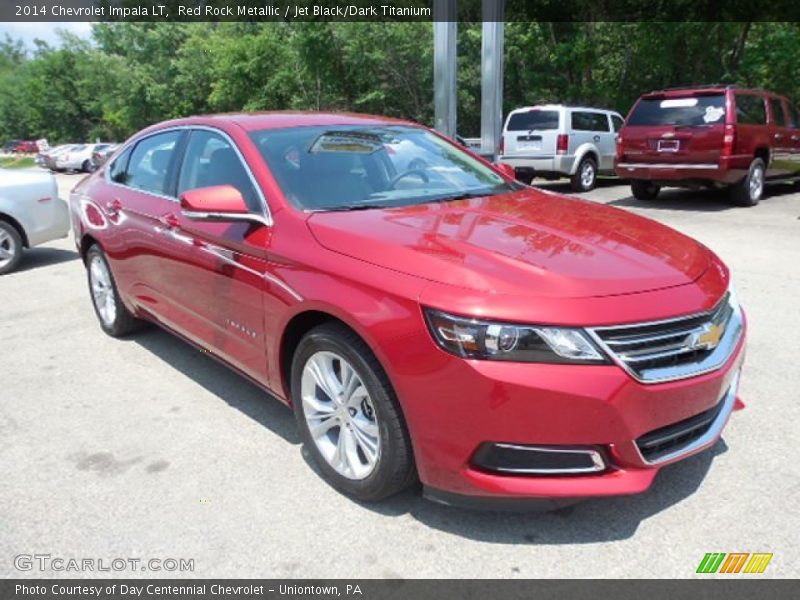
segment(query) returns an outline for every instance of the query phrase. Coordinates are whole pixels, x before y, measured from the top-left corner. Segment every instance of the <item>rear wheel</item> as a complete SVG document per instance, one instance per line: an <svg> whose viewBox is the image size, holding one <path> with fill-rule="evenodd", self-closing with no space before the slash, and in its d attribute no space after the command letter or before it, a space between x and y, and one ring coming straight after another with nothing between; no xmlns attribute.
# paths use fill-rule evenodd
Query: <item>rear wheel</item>
<svg viewBox="0 0 800 600"><path fill-rule="evenodd" d="M4 221L0 221L0 275L8 273L14 270L18 265L22 257L23 243L20 235L16 228L10 224Z"/></svg>
<svg viewBox="0 0 800 600"><path fill-rule="evenodd" d="M520 182L527 185L531 184L534 177L534 172L530 170L522 169L515 169L515 179Z"/></svg>
<svg viewBox="0 0 800 600"><path fill-rule="evenodd" d="M748 207L754 206L758 204L763 195L765 175L765 164L762 158L755 158L751 164L747 176L740 182L731 187L731 199L733 203L739 206Z"/></svg>
<svg viewBox="0 0 800 600"><path fill-rule="evenodd" d="M306 448L326 481L340 491L359 500L376 501L398 493L410 485L416 478L410 441L399 406L386 374L366 344L350 330L341 324L320 325L308 333L299 343L292 362L291 390L296 419Z"/></svg>
<svg viewBox="0 0 800 600"><path fill-rule="evenodd" d="M634 198L641 200L652 200L656 198L660 191L660 186L657 185L650 181L642 180L631 180L631 188Z"/></svg>
<svg viewBox="0 0 800 600"><path fill-rule="evenodd" d="M595 160L590 157L584 157L581 161L574 175L570 177L572 190L578 192L587 192L595 188L597 177L597 165Z"/></svg>
<svg viewBox="0 0 800 600"><path fill-rule="evenodd" d="M129 312L121 300L107 260L100 246L94 245L87 251L86 262L88 281L93 304L97 316L103 330L112 337L120 337L140 329L143 323Z"/></svg>
<svg viewBox="0 0 800 600"><path fill-rule="evenodd" d="M87 173L91 172L92 170L92 165L90 161L91 160L86 160L82 163L81 167L81 171Z"/></svg>

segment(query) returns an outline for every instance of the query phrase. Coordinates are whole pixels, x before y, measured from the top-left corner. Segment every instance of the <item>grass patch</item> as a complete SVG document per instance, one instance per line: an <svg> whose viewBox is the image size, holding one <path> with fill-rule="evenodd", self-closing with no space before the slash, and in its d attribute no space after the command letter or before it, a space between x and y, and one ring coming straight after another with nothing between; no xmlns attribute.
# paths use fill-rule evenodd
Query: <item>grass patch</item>
<svg viewBox="0 0 800 600"><path fill-rule="evenodd" d="M17 168L30 168L36 166L35 159L29 156L2 156L0 159L0 167L12 169Z"/></svg>

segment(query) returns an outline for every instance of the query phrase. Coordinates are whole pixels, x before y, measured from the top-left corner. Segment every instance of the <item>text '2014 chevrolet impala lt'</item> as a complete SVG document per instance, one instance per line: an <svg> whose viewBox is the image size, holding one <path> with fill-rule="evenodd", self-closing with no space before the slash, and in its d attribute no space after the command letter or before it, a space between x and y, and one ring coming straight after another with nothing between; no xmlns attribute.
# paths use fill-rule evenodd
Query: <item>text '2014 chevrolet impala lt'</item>
<svg viewBox="0 0 800 600"><path fill-rule="evenodd" d="M498 169L431 130L412 123L368 116L309 113L269 113L196 117L157 124L132 137L100 171L81 182L70 196L75 237L86 265L91 296L102 328L114 337L128 334L144 321L155 322L205 350L293 407L304 442L325 480L358 500L381 500L421 480L427 496L447 503L582 498L646 491L659 469L714 445L735 406L745 338L745 320L726 267L707 247L667 227L621 210L522 186Z"/></svg>

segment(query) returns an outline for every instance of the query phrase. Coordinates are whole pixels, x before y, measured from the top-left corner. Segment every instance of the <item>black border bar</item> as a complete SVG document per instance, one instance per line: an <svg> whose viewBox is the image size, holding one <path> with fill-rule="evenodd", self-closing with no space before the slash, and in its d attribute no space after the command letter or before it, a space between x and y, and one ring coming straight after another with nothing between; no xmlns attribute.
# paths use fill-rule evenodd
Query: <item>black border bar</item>
<svg viewBox="0 0 800 600"><path fill-rule="evenodd" d="M414 21L431 22L435 20L434 0L1 0L0 5L0 22L138 21L211 22L218 21L267 22L322 21ZM769 2L702 0L506 0L505 21L581 22L592 21L633 22L649 21L672 22L714 22L727 21L800 22L800 3L795 0L773 0ZM483 0L456 0L457 20L461 22L481 22Z"/></svg>

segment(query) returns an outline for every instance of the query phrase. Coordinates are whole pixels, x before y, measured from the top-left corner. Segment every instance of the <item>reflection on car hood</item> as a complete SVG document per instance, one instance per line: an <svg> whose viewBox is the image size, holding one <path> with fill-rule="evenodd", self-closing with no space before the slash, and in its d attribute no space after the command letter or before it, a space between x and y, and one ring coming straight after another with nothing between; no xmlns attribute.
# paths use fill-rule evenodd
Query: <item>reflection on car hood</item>
<svg viewBox="0 0 800 600"><path fill-rule="evenodd" d="M711 253L696 241L654 221L611 207L533 189L518 192L468 200L352 212L322 212L313 214L308 221L313 235L325 248L354 258L436 282L494 293L528 296L569 297L606 296L640 292L688 284L699 278L710 264Z"/></svg>

